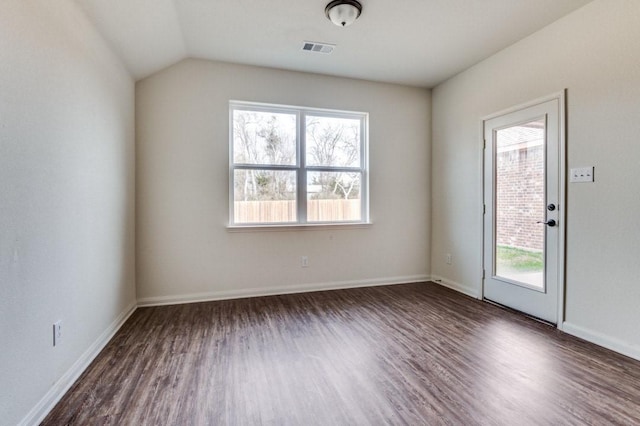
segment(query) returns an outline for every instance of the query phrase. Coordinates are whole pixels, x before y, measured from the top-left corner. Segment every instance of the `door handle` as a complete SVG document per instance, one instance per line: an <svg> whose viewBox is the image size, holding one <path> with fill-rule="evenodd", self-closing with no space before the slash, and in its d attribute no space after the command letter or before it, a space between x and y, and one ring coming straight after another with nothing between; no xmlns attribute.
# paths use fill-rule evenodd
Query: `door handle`
<svg viewBox="0 0 640 426"><path fill-rule="evenodd" d="M555 220L551 219L552 220L544 221L539 221L536 223L548 225L549 227L553 227L557 224Z"/></svg>

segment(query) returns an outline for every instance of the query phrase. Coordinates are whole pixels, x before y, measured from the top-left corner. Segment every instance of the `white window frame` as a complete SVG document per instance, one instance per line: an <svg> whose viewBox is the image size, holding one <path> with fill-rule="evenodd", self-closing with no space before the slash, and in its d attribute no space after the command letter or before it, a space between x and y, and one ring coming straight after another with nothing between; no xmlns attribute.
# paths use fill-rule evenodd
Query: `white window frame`
<svg viewBox="0 0 640 426"><path fill-rule="evenodd" d="M231 100L229 104L229 219L228 228L248 229L253 228L273 228L331 226L340 225L369 225L369 175L368 152L368 113L360 112L324 109L241 101ZM252 169L282 171L295 171L297 176L296 209L297 222L255 223L234 223L234 170L250 170ZM234 155L233 131L234 127L234 114L235 110L256 111L292 114L296 115L296 165L243 164L234 164ZM339 118L356 119L360 121L360 167L306 166L306 119L307 115ZM356 172L361 174L360 192L361 204L361 220L355 221L349 221L307 222L307 172Z"/></svg>

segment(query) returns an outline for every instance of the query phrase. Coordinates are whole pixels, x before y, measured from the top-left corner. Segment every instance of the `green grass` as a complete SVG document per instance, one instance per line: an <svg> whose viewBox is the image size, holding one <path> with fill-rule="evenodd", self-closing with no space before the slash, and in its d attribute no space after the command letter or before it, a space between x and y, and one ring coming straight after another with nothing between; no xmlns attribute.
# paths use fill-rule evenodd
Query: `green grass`
<svg viewBox="0 0 640 426"><path fill-rule="evenodd" d="M521 272L539 271L543 269L543 253L541 252L532 251L506 246L497 246L497 263L498 267Z"/></svg>

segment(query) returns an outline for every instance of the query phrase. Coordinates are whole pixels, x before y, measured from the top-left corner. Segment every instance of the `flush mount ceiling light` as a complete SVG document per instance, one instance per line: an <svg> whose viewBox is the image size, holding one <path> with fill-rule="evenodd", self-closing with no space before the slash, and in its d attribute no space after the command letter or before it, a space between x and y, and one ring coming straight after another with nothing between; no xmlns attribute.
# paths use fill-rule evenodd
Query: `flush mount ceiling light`
<svg viewBox="0 0 640 426"><path fill-rule="evenodd" d="M362 6L357 0L333 0L325 7L325 13L328 19L336 25L343 27L350 25L360 16L362 10Z"/></svg>

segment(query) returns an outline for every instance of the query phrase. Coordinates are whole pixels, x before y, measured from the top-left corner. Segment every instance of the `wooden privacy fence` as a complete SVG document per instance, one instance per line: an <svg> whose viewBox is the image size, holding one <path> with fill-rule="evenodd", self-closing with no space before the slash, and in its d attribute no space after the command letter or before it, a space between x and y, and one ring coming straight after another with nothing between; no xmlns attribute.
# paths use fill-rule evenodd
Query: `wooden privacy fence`
<svg viewBox="0 0 640 426"><path fill-rule="evenodd" d="M280 201L234 201L234 219L235 223L265 223L294 222L297 220L296 213L296 202L293 200L284 200ZM356 221L361 220L361 199L337 199L335 200L309 200L307 204L307 221L312 222L339 221Z"/></svg>

